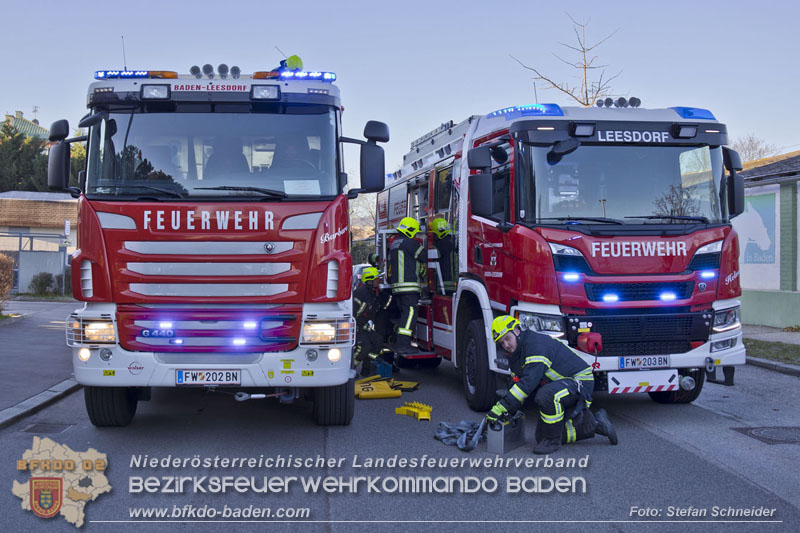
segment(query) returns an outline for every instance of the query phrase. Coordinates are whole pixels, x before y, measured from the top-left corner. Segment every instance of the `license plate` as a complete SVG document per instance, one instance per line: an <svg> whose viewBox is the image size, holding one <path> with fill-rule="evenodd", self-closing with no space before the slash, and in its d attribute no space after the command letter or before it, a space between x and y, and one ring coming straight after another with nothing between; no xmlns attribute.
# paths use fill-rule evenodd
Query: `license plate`
<svg viewBox="0 0 800 533"><path fill-rule="evenodd" d="M629 356L619 357L619 369L632 369L667 368L671 366L669 355L650 355L646 356Z"/></svg>
<svg viewBox="0 0 800 533"><path fill-rule="evenodd" d="M239 385L241 380L241 370L219 370L193 369L191 370L176 370L176 385L219 385L226 384Z"/></svg>

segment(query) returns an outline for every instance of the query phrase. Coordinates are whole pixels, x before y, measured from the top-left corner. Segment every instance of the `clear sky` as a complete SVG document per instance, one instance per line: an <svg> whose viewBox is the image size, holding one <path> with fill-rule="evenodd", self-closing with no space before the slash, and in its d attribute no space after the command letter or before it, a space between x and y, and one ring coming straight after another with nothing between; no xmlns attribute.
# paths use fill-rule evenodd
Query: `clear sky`
<svg viewBox="0 0 800 533"><path fill-rule="evenodd" d="M710 109L728 128L732 138L752 133L786 152L800 149L800 129L797 124L800 3L785 1L571 1L435 1L248 1L240 0L32 1L2 0L0 112L22 111L31 119L33 105L43 126L64 117L74 126L85 111L86 91L95 70L123 67L120 35L124 35L129 69L162 69L188 73L190 66L203 63L237 65L246 73L273 68L283 57L276 49L301 56L307 69L336 71L344 105L344 135L360 138L367 119L388 122L393 139L386 146L387 172L398 168L410 142L443 122L534 101L532 74L510 58L510 54L558 79L572 81L575 73L552 55L575 56L558 43L575 44L572 26L565 9L576 19L589 18L588 41L592 43L618 29L617 33L595 51L610 75L621 72L611 85L619 95L640 97L644 107L692 106ZM569 103L567 98L537 83L539 102Z"/></svg>

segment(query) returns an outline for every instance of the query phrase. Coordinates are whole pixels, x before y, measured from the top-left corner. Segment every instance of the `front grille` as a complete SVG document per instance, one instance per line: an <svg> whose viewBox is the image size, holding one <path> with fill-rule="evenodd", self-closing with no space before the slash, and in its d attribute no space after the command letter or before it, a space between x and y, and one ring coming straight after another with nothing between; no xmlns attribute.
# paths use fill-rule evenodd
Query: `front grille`
<svg viewBox="0 0 800 533"><path fill-rule="evenodd" d="M721 254L720 252L695 255L689 265L688 270L694 271L715 269L719 268Z"/></svg>
<svg viewBox="0 0 800 533"><path fill-rule="evenodd" d="M605 315L567 316L567 337L570 345L576 346L580 329L588 329L592 332L600 333L602 337L603 349L600 356L633 355L648 355L678 353L684 353L690 350L692 341L707 341L710 333L712 315L711 311L691 313L626 315L628 314Z"/></svg>
<svg viewBox="0 0 800 533"><path fill-rule="evenodd" d="M590 301L603 301L603 295L612 294L617 296L619 301L633 301L660 300L663 293L671 293L675 295L675 299L685 299L690 298L694 287L694 281L684 281L686 282L640 283L586 283L585 288L587 296Z"/></svg>

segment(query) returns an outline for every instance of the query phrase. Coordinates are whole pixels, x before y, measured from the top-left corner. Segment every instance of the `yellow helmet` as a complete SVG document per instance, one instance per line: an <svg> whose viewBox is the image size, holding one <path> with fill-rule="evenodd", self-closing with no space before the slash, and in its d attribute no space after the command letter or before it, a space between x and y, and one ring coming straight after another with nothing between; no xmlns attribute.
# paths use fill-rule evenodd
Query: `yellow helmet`
<svg viewBox="0 0 800 533"><path fill-rule="evenodd" d="M437 239L441 239L452 232L447 221L443 218L435 218L431 223L431 229L437 238Z"/></svg>
<svg viewBox="0 0 800 533"><path fill-rule="evenodd" d="M410 217L404 217L397 226L397 230L405 235L410 238L414 238L414 237L420 228L418 221Z"/></svg>
<svg viewBox="0 0 800 533"><path fill-rule="evenodd" d="M362 282L368 282L377 279L380 275L379 271L374 267L368 267L363 270L361 274L361 278Z"/></svg>
<svg viewBox="0 0 800 533"><path fill-rule="evenodd" d="M492 330L492 336L495 343L496 343L507 333L514 330L516 327L520 326L520 321L509 315L502 315L497 317L493 320L491 328Z"/></svg>
<svg viewBox="0 0 800 533"><path fill-rule="evenodd" d="M303 63L300 57L296 55L292 55L286 59L286 68L289 70L302 70L303 66Z"/></svg>

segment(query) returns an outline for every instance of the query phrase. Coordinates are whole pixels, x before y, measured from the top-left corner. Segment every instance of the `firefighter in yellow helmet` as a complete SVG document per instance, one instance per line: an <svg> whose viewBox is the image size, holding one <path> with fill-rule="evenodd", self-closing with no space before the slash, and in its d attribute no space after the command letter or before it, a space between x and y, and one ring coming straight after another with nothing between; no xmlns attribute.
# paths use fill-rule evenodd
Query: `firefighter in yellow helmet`
<svg viewBox="0 0 800 533"><path fill-rule="evenodd" d="M434 245L438 253L438 262L441 275L441 280L446 294L452 294L455 290L458 277L458 262L455 243L449 223L444 218L438 217L431 222L431 230L435 237ZM437 276L436 283L440 282Z"/></svg>
<svg viewBox="0 0 800 533"><path fill-rule="evenodd" d="M381 340L375 330L375 321L378 308L378 291L380 272L374 267L366 267L361 274L361 281L353 294L353 310L356 322L356 342L353 354L353 368L362 363L361 373L364 377L375 373L374 361L381 352Z"/></svg>
<svg viewBox="0 0 800 533"><path fill-rule="evenodd" d="M411 344L416 318L417 308L423 285L421 277L426 258L422 244L414 238L420 228L419 222L412 217L404 217L396 227L399 233L389 247L389 281L392 291L392 295L400 311L401 318L397 331L396 352L400 354L414 353Z"/></svg>
<svg viewBox="0 0 800 533"><path fill-rule="evenodd" d="M531 394L540 411L536 434L537 443L532 452L538 454L548 454L557 451L562 443L571 443L592 437L597 433L608 437L611 444L618 444L616 432L605 411L601 409L594 413L589 410L594 384L592 369L584 360L567 346L552 337L529 330L522 331L518 320L508 315L503 315L494 319L491 327L493 340L507 353L514 383L505 395L495 404L487 415L487 422L502 422L515 414Z"/></svg>

